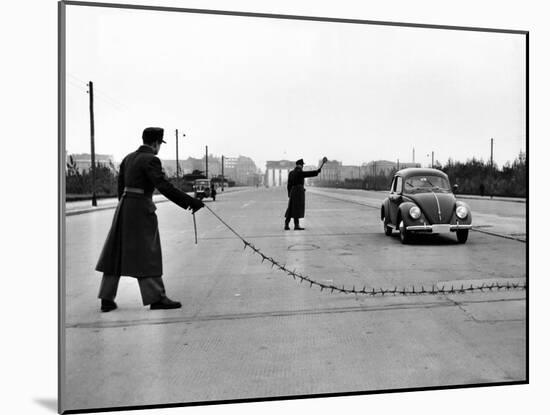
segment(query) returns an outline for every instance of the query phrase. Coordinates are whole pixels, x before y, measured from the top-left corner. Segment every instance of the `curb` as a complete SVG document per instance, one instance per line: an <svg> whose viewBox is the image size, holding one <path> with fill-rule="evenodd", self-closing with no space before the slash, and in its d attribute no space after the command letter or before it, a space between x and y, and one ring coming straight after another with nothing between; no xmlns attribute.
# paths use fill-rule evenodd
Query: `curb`
<svg viewBox="0 0 550 415"><path fill-rule="evenodd" d="M492 198L488 197L484 197L473 195L461 195L459 194L454 196L458 199L462 198L463 199L485 200L488 201L500 201L514 203L526 203L526 199L512 199L500 197L494 197Z"/></svg>
<svg viewBox="0 0 550 415"><path fill-rule="evenodd" d="M93 212L114 209L118 206L118 202L117 204L113 205L97 207L94 207L82 209L76 209L67 211L66 209L65 213L65 216L71 216L83 214ZM163 200L158 200L154 202L156 204L166 202L169 200L167 199L161 199Z"/></svg>
<svg viewBox="0 0 550 415"><path fill-rule="evenodd" d="M65 211L65 216L70 216L82 214L99 211L114 209L118 206L118 202L117 204L105 206L87 208L81 209L77 209ZM162 199L154 202L156 204L166 202L169 200L167 199Z"/></svg>
<svg viewBox="0 0 550 415"><path fill-rule="evenodd" d="M526 198L510 198L499 196L491 198L490 196L471 195L465 194L464 195L460 194L455 194L456 198L481 200L492 201L500 201L514 203L526 203ZM360 190L369 192L373 192L385 194L389 192L386 190L360 189L344 188L335 188L316 186L310 186L311 188L315 188L323 190L323 189L352 190Z"/></svg>

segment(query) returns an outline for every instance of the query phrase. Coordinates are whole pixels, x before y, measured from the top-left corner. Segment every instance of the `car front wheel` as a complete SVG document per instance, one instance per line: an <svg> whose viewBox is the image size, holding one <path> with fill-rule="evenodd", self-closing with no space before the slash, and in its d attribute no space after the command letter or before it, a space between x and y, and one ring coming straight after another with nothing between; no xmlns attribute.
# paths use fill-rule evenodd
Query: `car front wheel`
<svg viewBox="0 0 550 415"><path fill-rule="evenodd" d="M460 230L457 230L456 234L458 242L462 244L463 244L467 241L468 237L469 231L468 229L464 229Z"/></svg>
<svg viewBox="0 0 550 415"><path fill-rule="evenodd" d="M411 238L411 233L406 230L403 221L401 221L399 225L399 227L400 239L403 244L406 244L410 242Z"/></svg>

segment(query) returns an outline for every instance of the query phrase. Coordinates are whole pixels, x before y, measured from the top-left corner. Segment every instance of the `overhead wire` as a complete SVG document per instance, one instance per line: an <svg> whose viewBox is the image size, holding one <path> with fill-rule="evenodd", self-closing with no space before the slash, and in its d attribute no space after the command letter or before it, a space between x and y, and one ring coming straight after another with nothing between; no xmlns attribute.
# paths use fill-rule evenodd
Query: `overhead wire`
<svg viewBox="0 0 550 415"><path fill-rule="evenodd" d="M94 95L103 102L108 104L115 109L119 111L129 111L128 107L123 103L104 92L102 88L98 88L95 84L94 87ZM88 92L89 83L85 81L71 73L67 73L68 76L73 79L66 78L67 82L76 87L84 88L85 91Z"/></svg>

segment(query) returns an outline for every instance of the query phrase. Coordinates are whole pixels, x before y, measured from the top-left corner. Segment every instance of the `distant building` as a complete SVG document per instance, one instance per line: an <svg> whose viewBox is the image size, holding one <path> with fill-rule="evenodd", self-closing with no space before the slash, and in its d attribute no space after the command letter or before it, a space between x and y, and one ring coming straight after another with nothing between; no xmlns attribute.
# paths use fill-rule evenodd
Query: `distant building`
<svg viewBox="0 0 550 415"><path fill-rule="evenodd" d="M362 165L366 175L370 176L377 175L387 175L394 171L400 170L405 168L416 167L421 167L421 163L410 163L400 162L398 167L397 162L390 161L386 160L375 160Z"/></svg>
<svg viewBox="0 0 550 415"><path fill-rule="evenodd" d="M352 179L361 179L366 175L366 171L365 167L361 166L351 165L342 165L341 168L340 178L341 180Z"/></svg>
<svg viewBox="0 0 550 415"><path fill-rule="evenodd" d="M365 171L368 176L381 175L386 175L390 174L393 170L397 168L397 163L392 161L384 160L374 160L364 164Z"/></svg>
<svg viewBox="0 0 550 415"><path fill-rule="evenodd" d="M326 162L320 174L317 178L312 179L313 183L319 182L332 183L337 183L345 181L347 179L355 179L355 180L364 178L367 169L363 166L357 165L342 165L342 162L335 160Z"/></svg>
<svg viewBox="0 0 550 415"><path fill-rule="evenodd" d="M224 155L224 169L235 169L238 163L238 157L225 157Z"/></svg>
<svg viewBox="0 0 550 415"><path fill-rule="evenodd" d="M422 164L418 163L402 163L400 162L397 167L398 171L399 170L407 168L420 168Z"/></svg>
<svg viewBox="0 0 550 415"><path fill-rule="evenodd" d="M288 178L288 173L296 166L295 162L286 160L281 160L277 161L266 161L266 169L264 181L265 186L269 187L286 186Z"/></svg>
<svg viewBox="0 0 550 415"><path fill-rule="evenodd" d="M221 175L222 171L221 164L221 157L219 158L212 155L209 155L208 160L208 178L216 177L220 175ZM205 159L206 158L201 159L204 161Z"/></svg>
<svg viewBox="0 0 550 415"><path fill-rule="evenodd" d="M258 172L258 169L254 162L250 157L240 155L237 157L224 157L224 176L229 179L233 180L238 185L253 186L257 184L258 180L256 176ZM220 172L217 174L221 174L221 162L220 165Z"/></svg>
<svg viewBox="0 0 550 415"><path fill-rule="evenodd" d="M320 175L316 178L312 179L312 183L322 182L327 183L341 183L347 180L362 180L369 176L378 175L388 175L398 167L396 162L381 160L373 161L359 165L342 165L342 162L335 160L331 160L326 163L323 168ZM399 169L410 167L420 167L420 163L399 163Z"/></svg>
<svg viewBox="0 0 550 415"><path fill-rule="evenodd" d="M263 173L259 172L258 172L253 175L249 177L249 184L247 185L254 186L263 186L264 184L265 176Z"/></svg>
<svg viewBox="0 0 550 415"><path fill-rule="evenodd" d="M180 176L183 176L183 174L189 174L196 170L205 171L205 164L204 157L200 159L189 157L184 160L179 160L180 172ZM172 159L162 159L162 165L166 175L169 177L176 177L176 160Z"/></svg>
<svg viewBox="0 0 550 415"><path fill-rule="evenodd" d="M327 161L321 171L318 177L318 180L324 182L337 182L341 181L342 173L342 162L334 160L330 161Z"/></svg>
<svg viewBox="0 0 550 415"><path fill-rule="evenodd" d="M91 168L91 154L85 153L74 154L70 154L66 153L66 163L71 164L72 159L72 166L80 173L88 172ZM114 171L117 171L120 163L115 162L113 155L95 154L95 159L96 167L105 167L109 168Z"/></svg>
<svg viewBox="0 0 550 415"><path fill-rule="evenodd" d="M238 185L255 185L257 181L254 177L257 173L257 168L254 162L251 158L244 156L236 157L224 157L224 167L223 172L226 179L234 181ZM187 159L179 161L180 169L180 175L193 173L192 172L198 170L206 174L206 160L204 156L201 159L189 157ZM208 159L208 178L220 176L222 172L221 157L217 157L209 154ZM176 175L176 160L163 160L163 167L167 176L172 177Z"/></svg>
<svg viewBox="0 0 550 415"><path fill-rule="evenodd" d="M311 171L318 170L320 163L319 166L310 165L306 165L303 167L303 171ZM305 178L305 186L314 184L316 180L319 176L315 176L317 177L307 178Z"/></svg>

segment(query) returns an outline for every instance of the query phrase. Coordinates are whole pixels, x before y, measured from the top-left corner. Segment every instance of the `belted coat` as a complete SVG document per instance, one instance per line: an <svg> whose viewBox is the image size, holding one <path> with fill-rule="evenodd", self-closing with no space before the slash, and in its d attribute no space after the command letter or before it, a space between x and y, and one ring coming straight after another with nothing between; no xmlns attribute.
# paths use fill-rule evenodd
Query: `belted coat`
<svg viewBox="0 0 550 415"><path fill-rule="evenodd" d="M305 193L304 184L305 178L317 176L321 170L305 171L299 168L296 168L289 172L287 184L287 191L289 199L288 206L285 214L285 218L292 218L297 219L305 217Z"/></svg>
<svg viewBox="0 0 550 415"><path fill-rule="evenodd" d="M155 188L170 200L183 208L193 207L198 201L185 193L175 188L167 179L162 169L161 161L154 153L153 149L147 146L140 146L136 151L127 155L123 160L120 166L118 181L118 194L119 202L116 209L111 227L96 266L96 270L112 276L151 277L162 275L162 255L156 212L156 207L152 199L152 195ZM143 194L136 193L134 189L143 190Z"/></svg>

